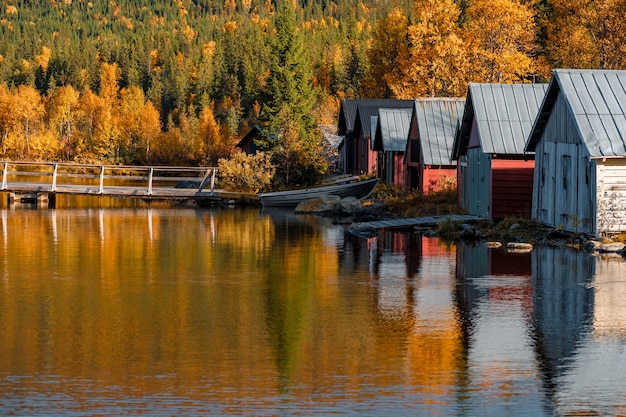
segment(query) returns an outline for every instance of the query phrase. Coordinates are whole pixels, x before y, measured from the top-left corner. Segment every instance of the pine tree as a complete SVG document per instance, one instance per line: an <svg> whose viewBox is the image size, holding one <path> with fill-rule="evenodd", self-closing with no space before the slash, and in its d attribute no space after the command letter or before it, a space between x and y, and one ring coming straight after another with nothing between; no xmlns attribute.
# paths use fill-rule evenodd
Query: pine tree
<svg viewBox="0 0 626 417"><path fill-rule="evenodd" d="M279 167L279 176L286 184L293 183L308 184L316 182L326 169L320 162L321 148L321 137L315 123L313 112L315 97L312 85L312 71L306 52L304 40L296 22L296 15L290 2L284 1L280 10L275 29L277 34L271 40L272 58L267 92L268 98L262 111L261 120L265 122L264 141L260 145L274 154L283 163ZM288 167L286 172L280 175L280 167ZM294 169L292 161L297 161L298 167ZM288 155L289 161L284 160L284 155ZM285 125L285 120L289 120L289 124Z"/></svg>

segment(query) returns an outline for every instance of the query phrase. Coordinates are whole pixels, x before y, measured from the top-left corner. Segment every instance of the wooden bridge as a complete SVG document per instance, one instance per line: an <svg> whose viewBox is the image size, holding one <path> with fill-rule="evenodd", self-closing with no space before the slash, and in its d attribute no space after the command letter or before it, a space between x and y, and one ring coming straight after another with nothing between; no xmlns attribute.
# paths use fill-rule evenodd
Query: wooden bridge
<svg viewBox="0 0 626 417"><path fill-rule="evenodd" d="M116 197L123 198L138 198L144 200L189 200L197 202L208 202L229 199L246 198L253 199L257 196L231 193L215 188L217 168L211 167L138 166L113 165L77 164L50 162L34 162L0 161L2 172L0 192L8 193L8 203L47 201L50 207L54 207L56 194L67 194Z"/></svg>

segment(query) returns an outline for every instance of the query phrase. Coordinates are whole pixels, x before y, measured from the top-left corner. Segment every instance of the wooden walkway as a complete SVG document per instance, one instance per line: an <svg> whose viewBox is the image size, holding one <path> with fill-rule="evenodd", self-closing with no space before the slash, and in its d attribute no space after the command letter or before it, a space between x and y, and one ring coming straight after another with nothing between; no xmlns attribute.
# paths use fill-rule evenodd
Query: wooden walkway
<svg viewBox="0 0 626 417"><path fill-rule="evenodd" d="M422 226L430 226L445 222L474 222L481 221L486 219L482 217L473 215L446 215L444 216L436 216L413 218L405 218L367 222L363 222L353 225L350 229L351 232L356 234L375 231L382 229L403 228Z"/></svg>
<svg viewBox="0 0 626 417"><path fill-rule="evenodd" d="M66 194L136 198L144 200L171 200L216 201L226 199L243 199L254 200L259 198L255 195L228 192L214 188L218 168L212 167L133 166L77 164L0 161L2 171L0 192L9 193L9 202L14 201L48 199L55 194Z"/></svg>

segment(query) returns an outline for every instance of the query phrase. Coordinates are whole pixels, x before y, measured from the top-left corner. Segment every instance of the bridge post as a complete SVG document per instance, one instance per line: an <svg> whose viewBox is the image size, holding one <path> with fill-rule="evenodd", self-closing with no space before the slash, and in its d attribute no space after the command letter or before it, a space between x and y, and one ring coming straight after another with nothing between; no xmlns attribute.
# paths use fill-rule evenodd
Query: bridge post
<svg viewBox="0 0 626 417"><path fill-rule="evenodd" d="M7 185L7 177L8 163L6 160L3 165L3 176L1 189L4 190L6 189Z"/></svg>
<svg viewBox="0 0 626 417"><path fill-rule="evenodd" d="M56 191L57 178L58 168L58 164L56 163L54 164L53 173L53 177L51 191Z"/></svg>
<svg viewBox="0 0 626 417"><path fill-rule="evenodd" d="M152 190L153 176L154 168L152 167L149 168L148 183L148 195L152 195Z"/></svg>
<svg viewBox="0 0 626 417"><path fill-rule="evenodd" d="M212 171L210 186L210 191L212 196L214 192L214 190L215 182L217 170L215 167Z"/></svg>
<svg viewBox="0 0 626 417"><path fill-rule="evenodd" d="M99 189L98 194L103 194L104 178L104 174L105 168L106 167L102 166L100 168L100 176Z"/></svg>

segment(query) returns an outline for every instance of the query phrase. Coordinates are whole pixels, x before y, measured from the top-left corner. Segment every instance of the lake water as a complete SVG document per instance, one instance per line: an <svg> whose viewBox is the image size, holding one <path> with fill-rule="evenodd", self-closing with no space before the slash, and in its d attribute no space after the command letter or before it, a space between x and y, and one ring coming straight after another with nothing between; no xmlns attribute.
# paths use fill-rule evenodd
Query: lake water
<svg viewBox="0 0 626 417"><path fill-rule="evenodd" d="M0 208L0 416L101 416L124 415L175 416L247 415L252 416L366 415L517 416L626 416L626 262L620 257L596 257L566 249L537 248L530 254L513 254L480 246L454 245L408 233L382 233L378 238L360 239L326 219L250 209L143 208L61 208L55 209Z"/></svg>

